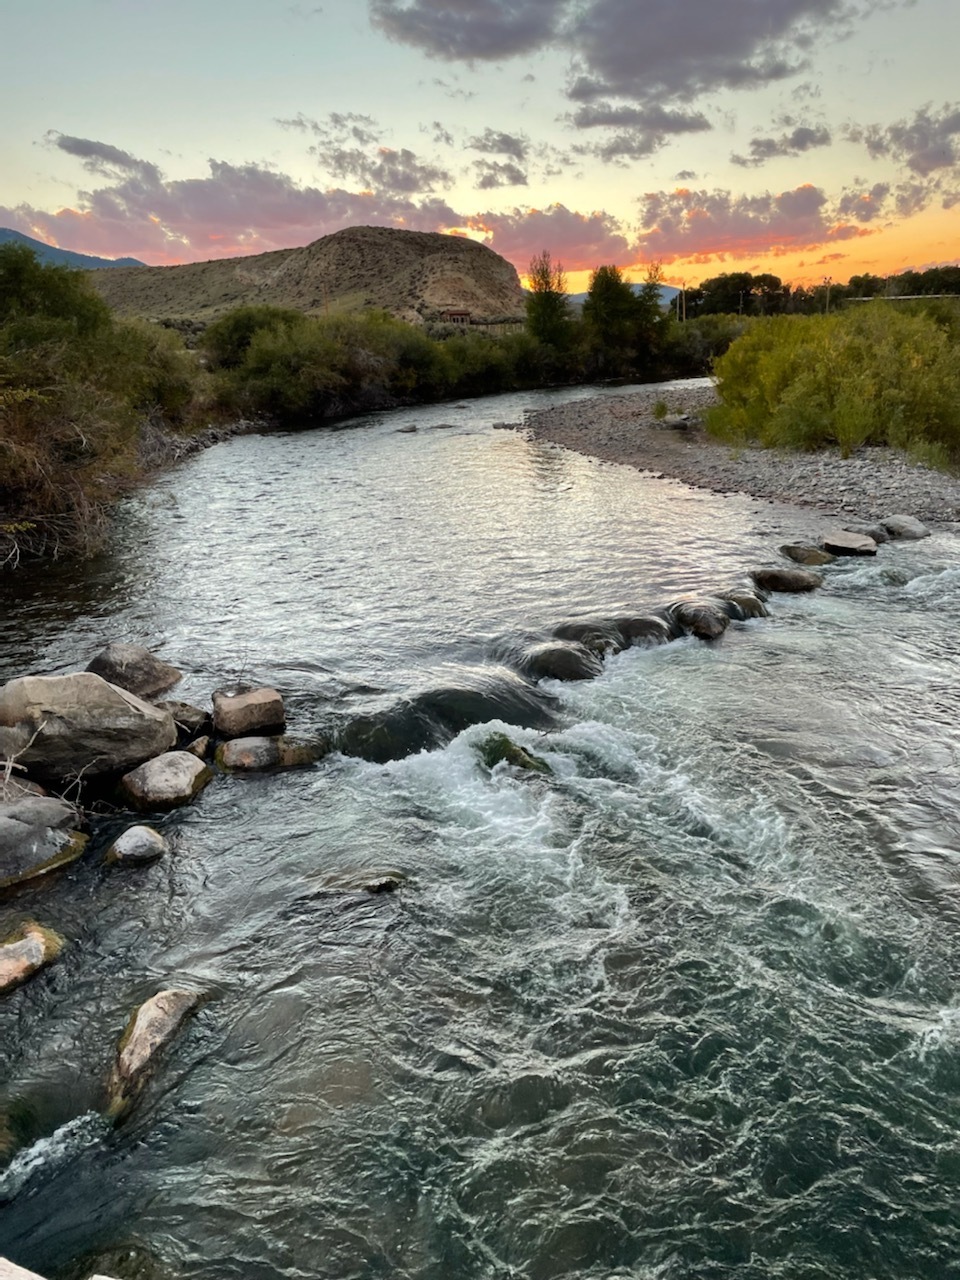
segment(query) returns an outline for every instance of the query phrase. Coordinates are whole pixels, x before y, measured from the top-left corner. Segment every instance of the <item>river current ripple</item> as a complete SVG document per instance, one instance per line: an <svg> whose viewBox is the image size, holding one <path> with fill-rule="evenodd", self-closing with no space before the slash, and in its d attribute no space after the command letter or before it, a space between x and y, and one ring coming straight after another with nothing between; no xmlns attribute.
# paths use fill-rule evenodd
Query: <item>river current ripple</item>
<svg viewBox="0 0 960 1280"><path fill-rule="evenodd" d="M884 546L875 560L832 565L822 593L774 599L771 618L733 626L717 646L688 641L614 656L595 682L549 687L560 703L556 730L509 730L554 766L551 780L483 770L473 747L490 728L474 725L445 745L383 766L333 755L312 770L214 781L195 805L162 820L174 853L133 873L102 867L98 848L55 880L0 903L0 933L27 915L59 930L70 942L58 964L0 1004L0 1115L16 1150L0 1177L0 1254L61 1280L98 1270L145 1280L508 1280L801 1280L960 1277L960 697L955 676L960 597L960 541L941 532L921 543ZM310 731L483 667L507 640L539 637L568 618L662 604L685 589L725 585L813 526L811 513L693 490L493 429L550 397L520 396L398 412L342 429L236 438L191 459L125 506L113 550L85 568L62 566L6 586L0 628L0 676L78 668L111 638L144 642L187 673L177 696L197 700L238 675L275 684L286 694L291 729ZM127 1124L112 1133L96 1116L105 1067L131 1008L164 985L191 985L207 996ZM394 896L341 892L359 875L393 868L408 878Z"/></svg>

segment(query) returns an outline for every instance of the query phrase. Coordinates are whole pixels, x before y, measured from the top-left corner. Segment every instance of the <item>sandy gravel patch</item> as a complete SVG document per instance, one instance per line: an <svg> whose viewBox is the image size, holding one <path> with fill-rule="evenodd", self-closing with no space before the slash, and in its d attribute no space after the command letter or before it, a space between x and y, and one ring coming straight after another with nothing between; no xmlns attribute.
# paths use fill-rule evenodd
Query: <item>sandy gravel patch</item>
<svg viewBox="0 0 960 1280"><path fill-rule="evenodd" d="M960 521L960 479L910 462L901 453L885 448L865 448L846 460L834 449L806 455L749 447L734 450L706 435L699 417L717 398L709 380L683 383L649 386L614 397L597 397L535 411L526 417L524 427L533 436L606 461L619 463L720 493L733 492L841 514L851 519L875 520L899 512L910 513L929 524ZM654 405L665 401L671 414L690 414L690 424L683 428L666 426L654 417Z"/></svg>

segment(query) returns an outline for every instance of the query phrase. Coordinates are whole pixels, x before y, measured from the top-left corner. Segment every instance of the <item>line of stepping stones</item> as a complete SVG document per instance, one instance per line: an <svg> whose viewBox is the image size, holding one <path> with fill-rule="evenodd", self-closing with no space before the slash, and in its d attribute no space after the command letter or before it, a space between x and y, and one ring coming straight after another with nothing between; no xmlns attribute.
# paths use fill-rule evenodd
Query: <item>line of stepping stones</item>
<svg viewBox="0 0 960 1280"><path fill-rule="evenodd" d="M23 677L0 688L0 890L7 890L80 858L87 844L76 805L47 794L29 772L47 781L76 763L76 746L67 745L72 727L84 742L83 712L94 681L99 695L103 685L128 715L146 717L159 731L150 740L160 751L120 776L119 792L135 810L168 810L191 802L213 778L209 757L226 773L311 765L339 745L334 739L299 740L286 735L282 695L273 688L238 688L214 692L212 716L188 703L167 700L152 704L142 699L168 691L182 674L137 645L112 644L81 673L58 677ZM652 613L561 624L551 640L525 649L518 665L528 678L585 679L600 673L604 656L635 644L661 644L688 634L706 641L718 640L731 621L766 616L767 592L809 592L822 585L822 576L805 568L770 565L751 571L751 584L709 596L686 597ZM106 1086L106 1114L119 1121L139 1096L157 1057L203 997L197 992L166 988L135 1010L120 1040ZM910 516L893 516L875 525L852 525L825 533L818 543L787 544L779 549L784 557L804 567L828 564L839 556L876 555L878 545L892 538L917 539L930 532ZM24 920L0 946L0 997L54 961L66 945L62 936L32 920ZM106 862L140 864L168 853L168 842L152 827L137 823L124 830L106 850ZM549 765L502 733L491 733L476 749L489 770L501 764L523 771L550 773ZM391 875L372 878L361 887L375 894L397 888L403 877ZM123 738L124 716L112 728ZM173 749L180 735L184 749Z"/></svg>

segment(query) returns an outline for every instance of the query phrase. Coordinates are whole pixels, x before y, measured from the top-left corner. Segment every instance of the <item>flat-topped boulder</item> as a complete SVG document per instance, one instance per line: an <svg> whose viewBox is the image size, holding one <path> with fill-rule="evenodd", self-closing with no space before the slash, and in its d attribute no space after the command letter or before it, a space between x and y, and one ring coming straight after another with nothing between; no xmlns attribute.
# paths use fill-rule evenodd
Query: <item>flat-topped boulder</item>
<svg viewBox="0 0 960 1280"><path fill-rule="evenodd" d="M87 780L116 774L167 750L177 739L172 715L88 671L64 676L21 676L0 687L0 758L15 758L29 773L43 781L58 782L80 776Z"/></svg>
<svg viewBox="0 0 960 1280"><path fill-rule="evenodd" d="M842 526L846 531L864 535L873 539L879 546L890 540L890 535L880 522L857 521Z"/></svg>
<svg viewBox="0 0 960 1280"><path fill-rule="evenodd" d="M895 514L882 519L881 523L892 539L917 540L931 536L931 531L917 518L907 514Z"/></svg>
<svg viewBox="0 0 960 1280"><path fill-rule="evenodd" d="M142 1004L131 1017L121 1038L109 1083L109 1113L115 1117L121 1115L136 1098L159 1054L174 1037L187 1015L197 1007L200 998L196 992L172 989L160 992Z"/></svg>
<svg viewBox="0 0 960 1280"><path fill-rule="evenodd" d="M25 921L13 934L0 944L0 996L20 985L41 969L53 962L60 953L65 941L55 932L32 921Z"/></svg>
<svg viewBox="0 0 960 1280"><path fill-rule="evenodd" d="M829 530L823 537L822 541L824 550L835 556L875 556L877 552L877 543L873 538L865 534L844 529Z"/></svg>
<svg viewBox="0 0 960 1280"><path fill-rule="evenodd" d="M218 690L212 695L215 731L220 737L230 738L269 733L283 729L285 722L285 711L282 697L278 691L270 687Z"/></svg>
<svg viewBox="0 0 960 1280"><path fill-rule="evenodd" d="M304 767L315 763L330 752L330 744L323 740L307 741L282 735L274 737L254 736L231 739L220 746L216 753L216 763L227 771L259 771L280 768Z"/></svg>
<svg viewBox="0 0 960 1280"><path fill-rule="evenodd" d="M821 576L808 570L800 568L795 569L772 566L759 568L751 571L751 578L762 589L775 592L792 593L810 592L822 586L823 580Z"/></svg>
<svg viewBox="0 0 960 1280"><path fill-rule="evenodd" d="M823 548L809 544L785 544L779 548L781 554L796 563L805 566L819 566L833 562L836 558L833 554Z"/></svg>
<svg viewBox="0 0 960 1280"><path fill-rule="evenodd" d="M203 761L187 751L171 751L144 763L121 779L121 789L125 797L134 807L143 811L172 809L189 803L207 784L213 775Z"/></svg>
<svg viewBox="0 0 960 1280"><path fill-rule="evenodd" d="M183 676L180 670L158 658L143 646L122 642L112 642L88 664L86 671L95 673L110 683L146 699L157 697L177 684Z"/></svg>
<svg viewBox="0 0 960 1280"><path fill-rule="evenodd" d="M76 860L83 853L88 838L78 830L80 819L78 812L72 805L60 799L30 795L0 805L0 890L45 874Z"/></svg>

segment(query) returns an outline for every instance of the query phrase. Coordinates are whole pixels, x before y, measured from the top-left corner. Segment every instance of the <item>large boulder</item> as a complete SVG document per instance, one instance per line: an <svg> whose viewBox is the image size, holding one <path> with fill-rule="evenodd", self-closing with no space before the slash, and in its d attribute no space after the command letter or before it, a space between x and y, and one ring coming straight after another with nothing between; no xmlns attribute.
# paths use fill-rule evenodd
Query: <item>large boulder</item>
<svg viewBox="0 0 960 1280"><path fill-rule="evenodd" d="M875 556L877 552L877 542L867 534L841 529L828 531L822 538L824 550L835 556Z"/></svg>
<svg viewBox="0 0 960 1280"><path fill-rule="evenodd" d="M871 538L879 545L886 543L890 540L890 535L880 522L856 521L843 526L846 531L861 534Z"/></svg>
<svg viewBox="0 0 960 1280"><path fill-rule="evenodd" d="M820 587L823 581L820 575L801 568L762 567L751 571L751 577L760 589L777 592L794 593L810 592Z"/></svg>
<svg viewBox="0 0 960 1280"><path fill-rule="evenodd" d="M171 989L158 993L139 1007L129 1021L120 1041L109 1084L109 1113L115 1117L121 1115L135 1099L142 1087L157 1056L176 1034L185 1018L199 1004L199 996L193 992Z"/></svg>
<svg viewBox="0 0 960 1280"><path fill-rule="evenodd" d="M764 601L760 595L746 587L738 587L724 592L717 597L718 601L735 606L739 613L739 620L770 616Z"/></svg>
<svg viewBox="0 0 960 1280"><path fill-rule="evenodd" d="M76 860L82 855L88 838L76 829L81 821L76 809L64 801L50 797L27 796L11 802L0 804L0 890L36 877Z"/></svg>
<svg viewBox="0 0 960 1280"><path fill-rule="evenodd" d="M269 687L233 690L217 690L212 696L214 716L214 729L219 736L229 738L269 733L273 731L282 730L285 724L285 713L282 697L278 691Z"/></svg>
<svg viewBox="0 0 960 1280"><path fill-rule="evenodd" d="M614 622L604 619L573 621L561 624L555 628L553 635L559 639L579 643L601 656L610 653L617 653L623 649L624 643L621 633Z"/></svg>
<svg viewBox="0 0 960 1280"><path fill-rule="evenodd" d="M193 754L183 751L171 751L148 761L121 778L121 791L134 807L142 811L172 809L189 803L212 778L212 771Z"/></svg>
<svg viewBox="0 0 960 1280"><path fill-rule="evenodd" d="M4 994L25 981L35 973L56 959L63 947L65 941L52 930L46 929L32 921L23 923L12 936L0 945L0 995Z"/></svg>
<svg viewBox="0 0 960 1280"><path fill-rule="evenodd" d="M682 630L674 619L669 619L656 615L627 615L616 617L614 621L626 646L656 646L681 637Z"/></svg>
<svg viewBox="0 0 960 1280"><path fill-rule="evenodd" d="M96 675L84 672L61 676L25 676L10 681L0 688L0 757L14 758L32 775L54 782L80 777L86 780L118 773L167 750L177 739L172 716Z"/></svg>
<svg viewBox="0 0 960 1280"><path fill-rule="evenodd" d="M86 671L95 673L108 682L146 699L154 698L172 688L182 677L181 671L156 657L144 647L123 642L112 642L87 665Z"/></svg>
<svg viewBox="0 0 960 1280"><path fill-rule="evenodd" d="M895 539L910 540L918 540L930 536L931 531L920 521L914 517L906 514L895 514L883 519L881 523L891 537Z"/></svg>

